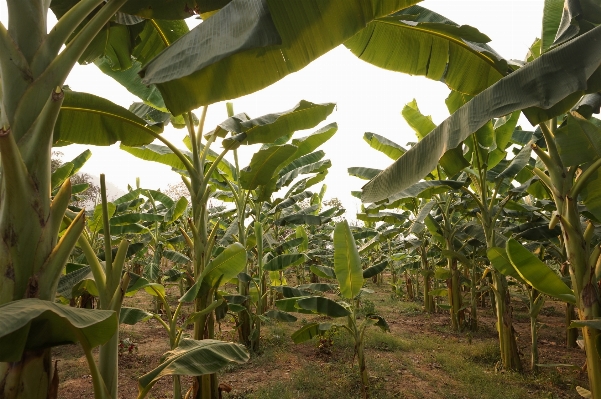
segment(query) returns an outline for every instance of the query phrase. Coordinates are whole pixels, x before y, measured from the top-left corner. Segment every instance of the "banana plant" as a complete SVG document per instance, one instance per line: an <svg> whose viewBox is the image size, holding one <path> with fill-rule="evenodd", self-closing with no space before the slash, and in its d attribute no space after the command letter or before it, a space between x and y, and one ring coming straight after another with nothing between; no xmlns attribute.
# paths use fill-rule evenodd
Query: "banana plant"
<svg viewBox="0 0 601 399"><path fill-rule="evenodd" d="M601 161L595 144L601 136L601 130L596 126L594 118L587 120L574 110L567 114L559 127L555 119L539 124L545 140L546 151L537 144L532 144L532 148L544 165L546 172L536 167L532 171L550 192L557 208L551 219L548 227L553 228L558 224L561 226L564 246L566 250L572 288L560 286L568 298L577 305L579 318L582 322L591 397L596 398L601 396L601 380L598 376L601 365L601 359L597 354L597 338L601 332L587 323L599 316L595 303L599 300L596 288L600 274L597 266L601 247L593 243L595 223L599 221L599 208L597 202L597 183ZM531 274L527 274L529 270L543 270L541 264L527 256L515 243L512 248L507 248L508 255L525 280L540 292L546 292ZM580 203L586 207L589 222L583 223L579 209ZM582 147L583 140L593 144Z"/></svg>
<svg viewBox="0 0 601 399"><path fill-rule="evenodd" d="M263 269L266 262L263 237L264 227L271 214L278 217L297 201L307 197L305 189L324 179L331 164L330 160L323 160L324 151L314 151L333 136L337 130L337 125L332 123L305 137L297 138L288 143L295 131L315 126L332 112L334 103L318 105L302 101L295 109L279 114L273 114L257 119L261 121L263 132L256 132L256 123L245 114L233 115L233 105L228 102L227 107L230 118L219 126L219 134L224 136L230 132L233 136L224 140L231 140L238 137L243 144L253 144L259 142L265 143L253 156L248 167L240 168L238 162L237 149L233 151L235 164L231 168L231 176L225 176L226 189L236 206L236 218L239 243L247 246L245 219L249 210L255 221L253 227L256 246L257 266L255 275L249 273L248 266L243 272L251 277L249 282L239 278L239 295L249 298L245 303L246 311L240 314L239 327L241 342L254 351L258 351L260 334L261 318L265 310L265 297L267 293L267 270L275 272L279 269ZM300 175L315 174L303 179L292 187L282 201L270 205L272 194L291 185ZM256 277L258 281L257 285L258 297L256 304L256 313L251 312L249 289L251 280ZM276 219L275 224L300 223L290 217L295 215L285 215L282 221ZM280 261L272 263L278 266L280 270L292 264ZM320 216L314 216L310 223L321 223ZM305 258L298 257L292 263L297 264ZM267 206L268 211L264 216L263 209ZM305 219L311 216L306 214Z"/></svg>
<svg viewBox="0 0 601 399"><path fill-rule="evenodd" d="M198 348L205 345L204 341L209 341L213 344L220 342L213 340L198 340L182 339L182 334L187 326L199 321L203 327L208 326L211 313L223 303L223 298L218 298L217 291L220 286L228 282L242 271L246 264L246 249L237 242L222 249L220 253L212 259L194 285L180 299L176 308L172 309L165 297L165 288L159 284L149 285L146 291L157 297L165 310L167 320L165 322L158 313L152 315L165 329L169 337L169 343L172 352L177 352L180 357L190 357L189 361L194 362L199 371L204 367L202 357L206 355L201 352L197 353ZM168 366L163 363L154 370L139 379L139 398L145 397L159 377L156 370L161 370ZM208 298L208 302L202 310L193 312L178 326L183 304L188 303L193 303L198 296ZM182 399L180 375L188 375L197 376L203 373L190 370L184 371L173 371L169 374L173 376L173 391L174 399ZM232 344L230 349L226 348L227 343L220 343L222 349L237 354L229 360L239 363L245 363L249 358L248 353ZM172 362L167 353L166 362ZM153 379L149 379L148 375L153 375Z"/></svg>
<svg viewBox="0 0 601 399"><path fill-rule="evenodd" d="M269 174L265 175L261 172L270 171L268 163L274 159L265 155L265 151L278 154L285 153L289 157L296 153L305 154L311 152L310 146L280 145L276 141L281 137L290 137L295 131L314 127L333 111L334 104L314 104L306 101L302 101L292 109L252 119L245 114L233 115L207 134L205 143L203 132L207 108L205 107L196 130L190 113L186 119L188 135L183 141L190 151L181 150L163 137L158 138L166 145L162 146L153 144L141 147L120 146L123 150L142 159L158 162L170 166L182 174L182 178L189 190L192 202L192 216L188 224L190 234L182 232L192 252L195 285L212 260L219 224L209 219L209 200L213 192L217 192L216 187L231 187L233 182L244 181L254 189L271 181L270 189L274 191L277 181ZM266 149L259 155L256 163L251 163L251 169L240 171L237 161L237 153L234 151L234 165L224 158L229 151L237 149L241 144L247 144L266 143ZM214 313L209 313L205 318L196 319L194 331L194 339L214 339ZM217 377L207 375L202 377L199 391L194 394L209 398L218 397ZM245 232L244 224L248 194L245 190L243 195L234 196L238 211L238 232ZM195 301L195 312L201 312L213 301L209 290L197 290L199 296ZM219 154L210 149L219 138L224 149ZM240 295L247 296L249 291L240 290ZM279 156L275 160L282 162L287 158ZM245 268L242 272L247 273L249 269ZM235 187L231 192L237 194ZM272 147L268 145L276 142Z"/></svg>
<svg viewBox="0 0 601 399"><path fill-rule="evenodd" d="M365 278L370 278L375 273L381 272L384 268L379 265L363 270L355 240L347 221L343 221L336 224L334 232L334 266L341 296L344 301L339 302L320 296L306 296L299 298L294 297L279 301L278 308L285 310L311 312L335 318L346 318L346 323L309 323L292 334L293 341L298 344L306 341L329 330L334 326L341 328L350 334L355 344L354 350L358 360L360 380L364 398L369 398L369 379L365 359L364 347L365 343L364 339L366 330L369 326L374 325L385 331L389 331L388 323L381 317L374 314L368 314L360 323L357 318L357 311L356 300L361 293Z"/></svg>
<svg viewBox="0 0 601 399"><path fill-rule="evenodd" d="M126 0L112 0L105 2L92 0L77 3L60 19L52 30L48 31L46 18L49 2L41 1L30 3L11 2L8 6L9 20L8 28L0 24L0 67L2 71L2 113L0 117L1 186L0 229L4 237L9 237L0 247L0 304L4 305L3 314L11 311L13 302L21 300L54 301L58 282L64 266L84 227L85 221L84 213L80 211L59 240L58 233L72 194L72 186L67 178L52 199L51 160L52 144L63 139L70 142L105 144L121 140L135 144L149 143L153 138L146 131L159 134L133 115L109 102L68 91L63 85L70 71L97 34L113 17ZM20 352L13 352L8 363L6 358L1 359L0 367L2 394L12 396L11 392L18 392L17 397L47 397L54 388L52 383L55 372L49 349L36 350L23 345ZM92 117L91 108L104 109L104 113L96 115L96 123L90 119L83 130L76 119L67 121L75 107L80 116ZM124 130L112 129L115 125L107 122L118 112L121 120L135 123L126 134ZM116 332L113 326L99 323L99 335L111 337ZM97 398L108 394L99 379L94 377ZM98 344L98 340L91 341L77 332L87 351ZM45 348L58 344L56 340L51 340L37 348ZM26 326L37 317L32 312ZM1 332L3 337L10 333L10 328ZM78 339L73 336L66 342L73 342ZM17 387L31 387L23 391Z"/></svg>
<svg viewBox="0 0 601 399"><path fill-rule="evenodd" d="M539 368L538 341L538 331L540 326L536 319L545 302L545 293L539 291L522 278L519 272L513 265L507 251L508 250L515 254L516 248L522 249L523 247L519 248L514 240L507 246L506 250L499 248L490 248L488 251L489 257L494 268L505 275L513 278L527 288L527 299L531 328L531 370L537 374ZM564 292L570 292L564 288L565 284L561 285L557 279L549 276L553 276L546 265L542 268L541 263L537 263L541 272L541 278L544 275L554 280L558 287L562 287ZM559 290L550 291L546 288L545 292L553 292L555 298L565 301L566 299ZM571 303L575 302L572 298L568 298ZM538 252L542 252L542 248L538 248Z"/></svg>

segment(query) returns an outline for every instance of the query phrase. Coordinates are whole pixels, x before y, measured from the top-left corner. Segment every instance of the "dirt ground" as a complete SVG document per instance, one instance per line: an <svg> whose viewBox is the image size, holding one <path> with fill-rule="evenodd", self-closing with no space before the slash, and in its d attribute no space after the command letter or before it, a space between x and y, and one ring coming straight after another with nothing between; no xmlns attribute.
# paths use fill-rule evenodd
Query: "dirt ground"
<svg viewBox="0 0 601 399"><path fill-rule="evenodd" d="M451 332L448 312L444 311L432 314L422 313L420 302L405 302L391 294L386 286L369 286L376 291L364 303L373 308L388 321L391 333L384 333L375 328L368 330L366 349L373 398L577 398L576 385L587 387L586 373L579 368L585 364L584 352L577 348L565 348L564 304L548 301L541 312L539 338L540 364L572 364L573 368L543 367L537 375L530 371L530 324L526 307L514 301L514 324L525 370L523 374L500 371L495 319L490 308L479 309L477 332ZM298 315L298 321L290 324L273 322L262 329L262 348L246 365L229 367L220 374L219 381L232 387L231 393L224 393L224 398L352 398L361 397L351 341L341 333L333 334L333 344L314 342L295 345L289 337L292 332L318 316ZM132 399L138 397L137 379L158 365L160 356L169 349L167 333L155 319L132 326L123 326L119 329L124 351L119 358L119 398ZM92 383L83 353L76 345L54 348L53 354L58 363L60 379L59 398L70 399L93 398ZM157 382L147 398L173 398L171 378L167 377ZM229 341L237 340L231 317L219 326L218 339ZM126 306L152 308L151 302L143 292L127 300ZM184 395L190 384L190 379L183 378L182 384Z"/></svg>

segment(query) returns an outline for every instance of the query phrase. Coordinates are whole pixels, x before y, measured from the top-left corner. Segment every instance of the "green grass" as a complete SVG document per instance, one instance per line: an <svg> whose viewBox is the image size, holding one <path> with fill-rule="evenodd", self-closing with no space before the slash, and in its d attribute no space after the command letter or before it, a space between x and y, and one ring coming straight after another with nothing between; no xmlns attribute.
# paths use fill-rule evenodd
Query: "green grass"
<svg viewBox="0 0 601 399"><path fill-rule="evenodd" d="M426 315L419 302L404 302L392 297L388 291L377 291L363 303L387 319L394 333L383 332L378 327L369 327L365 335L366 360L370 379L371 398L439 399L564 399L576 397L575 386L585 384L574 370L545 369L538 375L499 371L499 349L489 310L480 311L486 318L477 332L454 332L449 329L448 315L440 314ZM292 324L276 323L264 325L262 331L262 352L252 357L251 364L230 370L254 370L265 367L272 370L285 367L289 372L279 378L260 381L244 393L223 397L239 399L276 399L308 398L315 399L362 398L357 362L353 355L355 343L345 330L341 329L332 335L333 343L328 356L318 351L318 340L294 346L289 336L304 323L300 321ZM306 323L316 321L316 316L302 315ZM526 353L523 362L527 364Z"/></svg>

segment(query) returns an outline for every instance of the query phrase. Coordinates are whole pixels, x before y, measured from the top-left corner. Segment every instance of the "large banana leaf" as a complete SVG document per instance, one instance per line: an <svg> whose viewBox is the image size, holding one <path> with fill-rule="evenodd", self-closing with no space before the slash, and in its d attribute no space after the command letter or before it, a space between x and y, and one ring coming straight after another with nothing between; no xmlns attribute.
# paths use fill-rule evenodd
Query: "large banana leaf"
<svg viewBox="0 0 601 399"><path fill-rule="evenodd" d="M520 275L517 271L513 266L504 248L496 247L492 247L487 250L487 256L491 263L494 268L503 275L513 277L518 281L524 284L528 284Z"/></svg>
<svg viewBox="0 0 601 399"><path fill-rule="evenodd" d="M294 343L297 344L311 340L315 336L323 335L325 331L329 330L332 326L331 323L309 323L299 329L290 335Z"/></svg>
<svg viewBox="0 0 601 399"><path fill-rule="evenodd" d="M139 16L143 18L178 19L185 19L197 13L201 15L217 11L232 0L172 0L168 1L162 0L130 0L119 10L123 13L131 14Z"/></svg>
<svg viewBox="0 0 601 399"><path fill-rule="evenodd" d="M246 264L247 258L246 249L239 243L234 243L225 248L221 253L210 262L196 282L179 300L181 302L190 302L194 300L201 288L201 284L212 288L218 282L224 284L242 272Z"/></svg>
<svg viewBox="0 0 601 399"><path fill-rule="evenodd" d="M370 278L376 275L385 270L385 269L388 265L388 261L385 261L378 264L372 266L364 270L363 271L363 278L365 279Z"/></svg>
<svg viewBox="0 0 601 399"><path fill-rule="evenodd" d="M313 194L311 191L305 191L301 193L300 193L289 198L281 202L280 202L269 211L269 214L272 214L278 211L289 207L300 201L301 201L307 198L311 198Z"/></svg>
<svg viewBox="0 0 601 399"><path fill-rule="evenodd" d="M601 63L601 27L598 27L561 46L544 54L496 83L476 96L454 113L392 165L386 169L363 187L362 200L366 202L376 202L389 197L416 183L434 169L442 155L448 150L456 147L471 134L492 119L529 107L540 107L547 109L574 94L584 94L585 90L597 89L594 79L589 80Z"/></svg>
<svg viewBox="0 0 601 399"><path fill-rule="evenodd" d="M402 116L412 129L414 130L419 142L437 126L433 122L431 117L423 115L418 108L415 98L413 101L405 105L402 111ZM446 173L448 177L452 177L469 165L469 162L464 158L461 146L447 151L441 158L439 162Z"/></svg>
<svg viewBox="0 0 601 399"><path fill-rule="evenodd" d="M327 125L321 128L308 136L292 140L292 144L298 147L297 151L291 159L296 159L304 156L311 153L331 138L337 132L338 128L337 123L335 122Z"/></svg>
<svg viewBox="0 0 601 399"><path fill-rule="evenodd" d="M381 171L382 170L378 169L363 167L351 167L347 169L349 175L352 176L360 178L360 179L369 180L373 178L381 172Z"/></svg>
<svg viewBox="0 0 601 399"><path fill-rule="evenodd" d="M292 214L294 215L289 215L276 220L274 224L278 226L295 225L300 225L304 224L311 225L320 225L328 221L330 218L323 218L319 216L303 214Z"/></svg>
<svg viewBox="0 0 601 399"><path fill-rule="evenodd" d="M415 99L405 105L402 110L402 115L405 120L409 125L415 132L418 139L418 141L422 139L436 127L436 126L432 120L431 116L426 116L421 113L418 107L417 103Z"/></svg>
<svg viewBox="0 0 601 399"><path fill-rule="evenodd" d="M558 275L539 259L514 239L508 239L506 249L507 255L511 263L524 281L539 291L562 300L569 303L575 304L576 300L574 293L562 280Z"/></svg>
<svg viewBox="0 0 601 399"><path fill-rule="evenodd" d="M397 201L412 197L425 198L431 198L435 192L443 192L449 189L459 189L466 184L466 182L450 180L431 180L427 181L424 181L417 183L412 186L405 189L404 190L393 195L388 198L379 205L389 205L394 206Z"/></svg>
<svg viewBox="0 0 601 399"><path fill-rule="evenodd" d="M545 0L544 2L541 37L540 48L540 53L546 52L552 45L555 39L560 24L565 1L563 0Z"/></svg>
<svg viewBox="0 0 601 399"><path fill-rule="evenodd" d="M295 169L311 164L320 160L325 156L325 152L319 150L303 156L296 158L293 155L294 160L290 162L279 171L278 174L281 177Z"/></svg>
<svg viewBox="0 0 601 399"><path fill-rule="evenodd" d="M296 266L301 264L309 259L305 254L298 253L296 254L287 254L279 255L275 257L265 264L263 268L268 271L275 271L282 270L288 267Z"/></svg>
<svg viewBox="0 0 601 399"><path fill-rule="evenodd" d="M374 133L366 132L363 137L366 142L373 148L383 153L393 160L396 160L403 155L406 151L406 149L382 136Z"/></svg>
<svg viewBox="0 0 601 399"><path fill-rule="evenodd" d="M237 134L246 134L245 138L238 140L243 144L247 145L259 143L269 143L273 142L280 137L289 135L296 131L311 128L315 126L326 118L333 110L336 104L332 103L316 104L308 101L302 100L291 109L283 112L265 115L254 119L246 120L242 120L234 116L221 123L215 131L215 134L222 136L228 131ZM223 141L224 146L229 144L235 138L228 138Z"/></svg>
<svg viewBox="0 0 601 399"><path fill-rule="evenodd" d="M314 296L306 298L300 299L296 302L298 307L302 309L309 310L324 315L331 317L344 317L350 315L350 311L341 305L331 299L319 296Z"/></svg>
<svg viewBox="0 0 601 399"><path fill-rule="evenodd" d="M598 159L601 155L601 128L594 123L585 119L576 113L569 113L567 116L567 121L556 131L555 136L558 151L564 166L571 166L583 164Z"/></svg>
<svg viewBox="0 0 601 399"><path fill-rule="evenodd" d="M469 94L477 94L503 77L508 71L507 62L486 44L490 39L475 28L466 25L460 26L440 15L419 6L413 6L388 16L377 18L364 29L343 44L361 59L382 68L414 75L426 76L431 79L444 82L452 89Z"/></svg>
<svg viewBox="0 0 601 399"><path fill-rule="evenodd" d="M185 339L184 337L180 342L177 348L167 352L163 355L161 364L156 368L138 379L138 386L140 394L147 393L160 378L173 375L196 376L215 373L232 363L242 364L248 361L250 357L249 353L242 345L233 343L209 339L199 340Z"/></svg>
<svg viewBox="0 0 601 399"><path fill-rule="evenodd" d="M260 150L253 155L249 166L240 171L240 183L243 188L249 190L253 190L260 185L266 185L271 179L276 170L297 151L297 147L290 144L279 145Z"/></svg>
<svg viewBox="0 0 601 399"><path fill-rule="evenodd" d="M95 310L74 308L57 304L52 302L31 298L9 302L0 306L0 362L15 362L21 359L25 351L38 350L54 346L80 342L87 348L93 348L106 342L117 332L118 322L115 311Z"/></svg>
<svg viewBox="0 0 601 399"><path fill-rule="evenodd" d="M120 324L134 325L139 322L146 321L153 317L152 313L150 313L142 309L137 308L125 307L120 308L119 321Z"/></svg>
<svg viewBox="0 0 601 399"><path fill-rule="evenodd" d="M154 139L150 132L160 133L161 129L155 126L150 126L143 120L128 110L100 97L89 94L64 90L65 97L54 130L53 142L64 144L68 143L98 145L111 145L120 140L124 145L137 146L151 143Z"/></svg>
<svg viewBox="0 0 601 399"><path fill-rule="evenodd" d="M135 147L124 145L119 146L121 149L141 159L161 163L172 167L179 170L185 170L186 167L179 157L173 153L171 149L165 146L153 144L149 144L143 146ZM191 157L190 153L183 151L182 153L187 156Z"/></svg>
<svg viewBox="0 0 601 399"><path fill-rule="evenodd" d="M323 160L295 169L279 178L276 184L276 189L279 189L283 187L287 186L295 180L299 175L303 174L320 173L325 171L330 168L332 164L330 160Z"/></svg>
<svg viewBox="0 0 601 399"><path fill-rule="evenodd" d="M222 100L236 98L259 90L304 67L317 58L344 42L366 26L374 18L381 17L416 3L416 0L322 0L318 2L267 0L234 0L215 15L197 27L148 64L142 71L145 84L156 83L172 113L176 114ZM251 35L245 35L251 39L244 43L236 37L241 25L239 21L243 21L256 32L264 34L263 40L257 40ZM273 46L278 43L281 37L281 46ZM199 49L198 43L204 44ZM191 61L187 61L188 53Z"/></svg>
<svg viewBox="0 0 601 399"><path fill-rule="evenodd" d="M336 224L334 232L334 268L340 287L341 295L347 299L353 299L358 295L364 282L361 262L354 238L346 220Z"/></svg>

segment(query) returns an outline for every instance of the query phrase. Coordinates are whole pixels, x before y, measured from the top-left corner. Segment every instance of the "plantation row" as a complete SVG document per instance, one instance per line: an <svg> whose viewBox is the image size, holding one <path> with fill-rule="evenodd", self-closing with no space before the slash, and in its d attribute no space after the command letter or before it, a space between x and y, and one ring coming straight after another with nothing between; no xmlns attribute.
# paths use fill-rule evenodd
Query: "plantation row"
<svg viewBox="0 0 601 399"><path fill-rule="evenodd" d="M591 0L546 0L541 38L534 42L525 61L505 60L486 44L491 39L471 26L459 25L408 0L330 0L313 3L270 0L80 0L35 0L28 2L8 1L9 26L0 25L2 96L0 140L0 398L57 398L59 377L49 348L77 342L85 353L96 398L118 397L119 326L154 318L168 333L170 348L159 366L138 378L139 398L144 398L162 377L172 376L174 397L217 399L222 394L217 372L261 350L261 327L269 321L296 322L298 313L324 315L327 321L305 323L291 335L296 344L335 330L349 333L358 362L363 397L370 397L364 340L370 325L389 330L388 322L376 313L359 314L366 278L378 280L386 269L392 276L393 289L400 295L403 279L407 297L416 296L421 283L424 311L448 310L452 330L478 329L477 301L490 302L494 307L502 368L523 372L512 320L512 304L518 292L524 292L531 321L531 370L538 370L537 317L548 297L566 303L567 344L574 346L581 331L589 385L577 389L580 396L601 399L600 313L601 224L601 122L592 116L600 107L601 6ZM204 123L208 105L252 93L296 71L341 43L369 64L444 82L451 90L446 102L451 116L437 126L412 102L403 107L402 114L418 140L403 147L375 133L365 133L365 142L395 162L383 171L361 165L349 169L350 174L369 181L356 194L365 204L357 217L364 225L350 227L338 200L325 201L325 178L332 164L318 148L336 134L337 124L316 127L332 113L335 103L315 104L304 100L288 111L252 118L227 104L228 118L209 132ZM91 154L87 151L52 170L52 147L71 144L108 145L119 142L122 150L142 159L162 163L180 175L189 195L175 198L138 186L109 203L103 175L100 182L100 202L92 212L76 207L89 185L70 182ZM75 62L92 63L141 99L127 110L95 95L71 91L63 84ZM239 343L216 340L216 324L228 315L235 319ZM154 298L154 309L122 307L124 299L142 289ZM160 135L168 123L187 132L183 148ZM238 164L238 151L251 144L262 144L247 166ZM175 305L166 298L166 284L177 284L180 297ZM184 19L196 13L205 21L189 32ZM49 9L59 19L48 31L46 17ZM517 125L521 114L534 126L532 131ZM306 137L293 137L296 131L318 129ZM192 386L184 386L181 376L194 376ZM185 304L193 304L194 311L182 318Z"/></svg>

